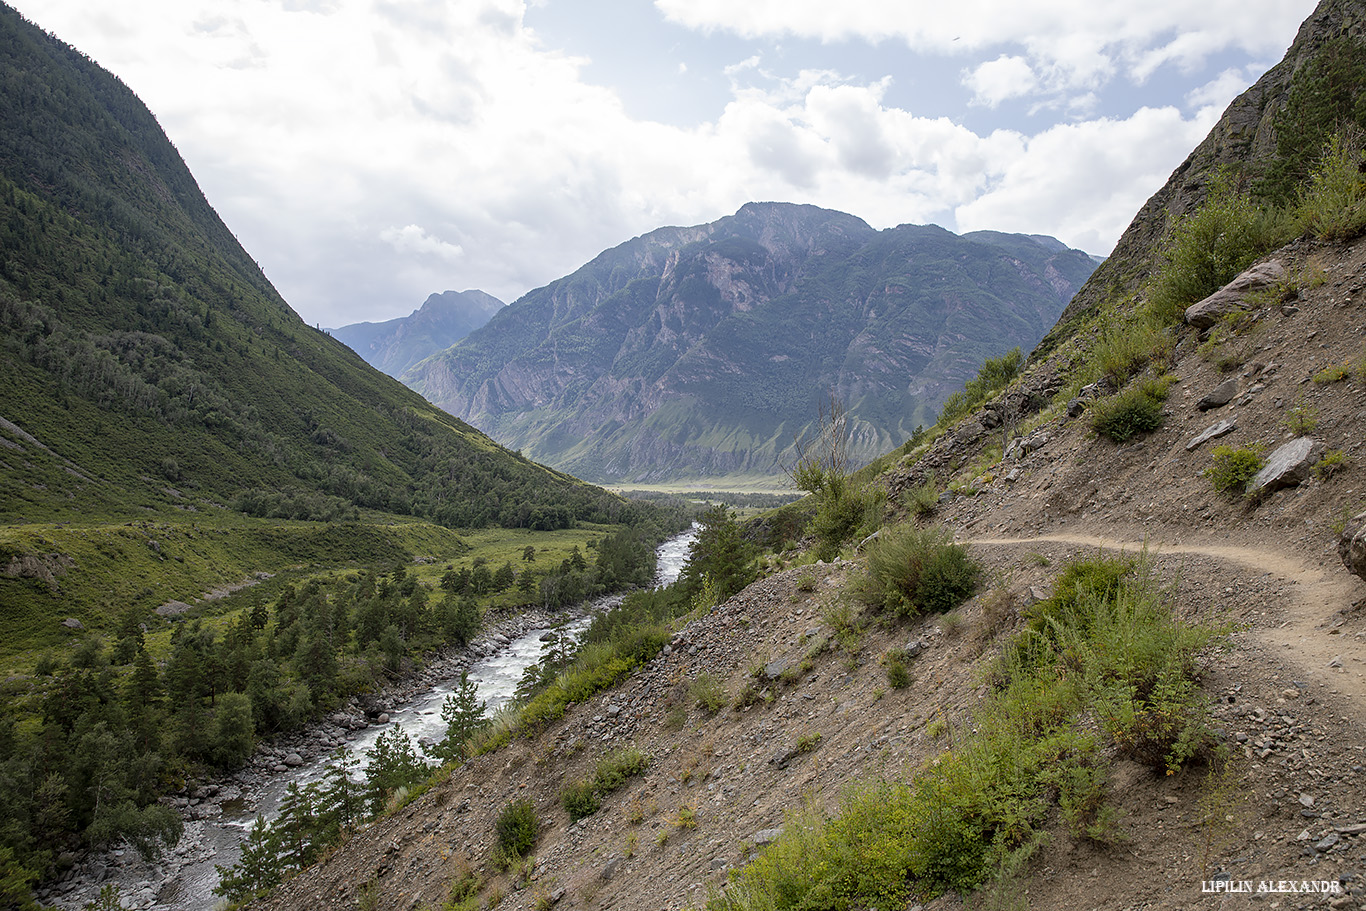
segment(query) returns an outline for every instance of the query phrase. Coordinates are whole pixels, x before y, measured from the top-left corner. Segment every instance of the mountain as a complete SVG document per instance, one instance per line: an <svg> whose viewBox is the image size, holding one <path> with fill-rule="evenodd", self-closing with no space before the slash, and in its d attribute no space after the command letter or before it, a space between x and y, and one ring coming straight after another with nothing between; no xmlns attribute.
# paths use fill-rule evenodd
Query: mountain
<svg viewBox="0 0 1366 911"><path fill-rule="evenodd" d="M1282 62L1234 103L1209 138L1153 198L1012 387L833 489L881 504L843 539L842 560L809 562L797 506L750 526L773 537L772 574L687 622L639 673L549 721L500 719L505 743L443 772L419 798L360 832L253 908L312 911L351 894L382 908L449 901L532 907L696 907L716 911L858 908L1180 909L1229 903L1364 908L1366 632L1362 565L1366 360L1360 329L1366 308L1366 186L1360 133L1315 163L1329 132L1366 125L1366 3L1323 0ZM1268 287L1242 289L1230 318L1203 328L1161 302L1174 272L1208 273L1184 295L1191 306L1253 265L1281 277ZM945 614L924 606L971 564L979 568L978 592ZM522 865L509 870L504 833L515 808L535 820ZM1000 414L1021 405L1033 412L1003 441Z"/></svg>
<svg viewBox="0 0 1366 911"><path fill-rule="evenodd" d="M1050 240L982 231L962 238L935 226L902 226L877 232L855 216L805 205L751 202L731 216L701 226L661 228L605 252L573 274L523 296L458 345L410 369L403 380L442 407L530 457L600 483L776 476L832 393L852 419L854 457L866 460L908 439L988 356L1035 345L1096 266L1087 255Z"/></svg>
<svg viewBox="0 0 1366 911"><path fill-rule="evenodd" d="M508 451L372 368L341 343L301 322L214 212L152 115L126 86L76 51L0 6L0 312L0 519L9 522L158 510L215 510L227 505L252 515L324 518L354 516L359 508L427 518L448 525L563 526L585 516L604 517L622 508L618 499Z"/></svg>
<svg viewBox="0 0 1366 911"><path fill-rule="evenodd" d="M477 289L458 292L448 290L428 297L421 307L409 315L377 323L361 322L330 330L330 334L348 346L374 367L393 377L399 377L412 365L449 347L483 325L504 306L503 301Z"/></svg>

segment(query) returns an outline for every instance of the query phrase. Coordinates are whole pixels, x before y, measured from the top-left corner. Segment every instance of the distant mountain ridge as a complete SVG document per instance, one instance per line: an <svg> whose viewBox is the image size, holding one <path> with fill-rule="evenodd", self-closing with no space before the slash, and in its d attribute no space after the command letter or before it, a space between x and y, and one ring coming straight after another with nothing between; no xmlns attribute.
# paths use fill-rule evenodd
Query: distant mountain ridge
<svg viewBox="0 0 1366 911"><path fill-rule="evenodd" d="M807 205L750 202L733 215L705 225L661 228L606 251L574 273L521 297L456 346L415 366L403 379L431 401L531 457L599 484L774 475L816 417L819 403L833 392L850 411L855 457L869 459L905 441L990 356L1037 343L1096 266L1092 258L1053 239L984 231L961 237L936 226L900 226L878 232L856 216Z"/></svg>
<svg viewBox="0 0 1366 911"><path fill-rule="evenodd" d="M423 359L446 349L482 326L505 305L501 300L480 290L473 289L460 292L450 290L430 295L420 308L408 315L381 322L360 322L329 330L331 335L344 343L374 367L395 378L401 377L406 370Z"/></svg>

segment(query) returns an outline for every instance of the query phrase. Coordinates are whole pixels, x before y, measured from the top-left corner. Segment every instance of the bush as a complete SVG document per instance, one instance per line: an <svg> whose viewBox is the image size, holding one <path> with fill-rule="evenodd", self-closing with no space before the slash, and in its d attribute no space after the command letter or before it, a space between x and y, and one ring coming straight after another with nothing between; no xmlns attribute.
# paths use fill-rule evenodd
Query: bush
<svg viewBox="0 0 1366 911"><path fill-rule="evenodd" d="M1148 293L1148 311L1162 326L1180 322L1186 308L1227 284L1264 252L1280 245L1280 230L1265 213L1260 212L1245 195L1238 193L1232 173L1221 171L1212 179L1205 201L1193 212L1184 216L1169 230L1162 257Z"/></svg>
<svg viewBox="0 0 1366 911"><path fill-rule="evenodd" d="M594 787L592 781L586 780L572 783L566 786L562 792L561 797L562 804L572 820L577 821L593 814L601 807L601 800Z"/></svg>
<svg viewBox="0 0 1366 911"><path fill-rule="evenodd" d="M1239 495L1244 492L1247 484L1261 469L1265 463L1258 447L1243 447L1237 448L1227 445L1218 445L1212 452L1212 465L1204 472L1216 490L1227 495Z"/></svg>
<svg viewBox="0 0 1366 911"><path fill-rule="evenodd" d="M1119 444L1139 435L1159 428L1163 422L1162 405L1167 395L1167 382L1159 379L1146 379L1133 383L1117 394L1095 403L1089 410L1091 427L1099 434Z"/></svg>
<svg viewBox="0 0 1366 911"><path fill-rule="evenodd" d="M901 498L905 507L915 518L926 518L933 514L937 508L940 491L934 478L930 477L923 483L904 492Z"/></svg>
<svg viewBox="0 0 1366 911"><path fill-rule="evenodd" d="M561 794L562 804L575 822L594 813L601 807L603 798L622 787L630 778L641 773L648 767L650 757L634 746L628 746L619 749L601 759L598 763L593 777L567 786Z"/></svg>
<svg viewBox="0 0 1366 911"><path fill-rule="evenodd" d="M532 802L524 799L510 803L502 810L495 824L495 829L499 851L503 857L514 860L524 857L531 851L537 841L539 824Z"/></svg>
<svg viewBox="0 0 1366 911"><path fill-rule="evenodd" d="M886 661L886 677L889 685L896 690L909 686L912 678L900 652L888 654Z"/></svg>
<svg viewBox="0 0 1366 911"><path fill-rule="evenodd" d="M1366 231L1366 182L1360 170L1365 142L1359 128L1335 135L1329 141L1319 162L1312 168L1308 185L1303 188L1296 205L1297 220L1300 228L1322 240L1351 240Z"/></svg>
<svg viewBox="0 0 1366 911"><path fill-rule="evenodd" d="M964 390L952 394L946 399L937 422L937 427L946 428L970 412L994 393L1006 387L1018 373L1023 362L1022 350L1017 347L996 358L989 358L985 360L976 377L965 384Z"/></svg>
<svg viewBox="0 0 1366 911"><path fill-rule="evenodd" d="M964 546L953 543L949 532L941 528L919 529L906 525L887 529L868 549L867 570L863 584L863 596L870 605L891 611L898 616L908 617L929 613L942 613L953 609L971 597L977 588L982 570Z"/></svg>

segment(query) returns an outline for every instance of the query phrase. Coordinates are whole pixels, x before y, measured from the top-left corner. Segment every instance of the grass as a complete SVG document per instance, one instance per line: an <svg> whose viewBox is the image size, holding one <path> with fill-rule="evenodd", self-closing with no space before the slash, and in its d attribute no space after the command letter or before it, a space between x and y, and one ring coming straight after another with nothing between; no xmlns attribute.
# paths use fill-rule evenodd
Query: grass
<svg viewBox="0 0 1366 911"><path fill-rule="evenodd" d="M1098 558L1070 564L1058 580L1053 597L1032 607L1032 623L1011 641L998 664L994 690L952 745L910 781L867 779L851 783L838 813L827 817L813 801L790 813L780 838L732 876L725 890L708 902L710 911L782 911L801 908L866 908L890 911L952 891L968 893L1004 871L1019 871L1037 849L1049 824L1056 819L1077 839L1107 842L1121 838L1118 815L1107 798L1111 755L1125 756L1167 773L1183 767L1210 749L1206 701L1195 680L1195 657L1225 631L1181 620L1139 561ZM942 714L928 722L927 734L938 739L949 731Z"/></svg>
<svg viewBox="0 0 1366 911"><path fill-rule="evenodd" d="M913 517L920 519L927 518L933 514L938 507L938 500L940 493L936 480L932 476L923 483L908 489L902 494L902 504Z"/></svg>
<svg viewBox="0 0 1366 911"><path fill-rule="evenodd" d="M707 714L714 714L727 704L729 697L722 682L713 675L704 671L692 680L689 685L689 697L697 708Z"/></svg>

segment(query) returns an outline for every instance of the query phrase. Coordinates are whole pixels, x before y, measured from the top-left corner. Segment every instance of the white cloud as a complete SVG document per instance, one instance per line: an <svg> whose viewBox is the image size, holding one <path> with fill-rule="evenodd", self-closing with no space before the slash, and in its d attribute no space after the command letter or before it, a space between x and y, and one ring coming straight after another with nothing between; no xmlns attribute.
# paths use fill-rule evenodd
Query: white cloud
<svg viewBox="0 0 1366 911"><path fill-rule="evenodd" d="M464 252L461 246L444 241L430 234L420 226L411 224L401 228L387 227L380 232L380 238L400 252L434 256L453 262L460 260Z"/></svg>
<svg viewBox="0 0 1366 911"><path fill-rule="evenodd" d="M1212 111L1215 116L1226 108L1231 101L1243 92L1253 81L1244 69L1230 69L1222 71L1215 79L1186 94L1186 101L1191 107L1205 111Z"/></svg>
<svg viewBox="0 0 1366 911"><path fill-rule="evenodd" d="M1144 80L1159 66L1169 63L1188 69L1219 50L1236 49L1255 55L1280 54L1297 26L1315 8L1314 0L1207 0L1193 5L1186 0L1153 0L1140 4L1095 2L1091 0L1032 0L1026 3L1003 0L969 0L932 6L883 0L848 0L834 5L826 0L655 0L655 5L671 22L703 32L726 32L752 39L794 37L823 41L901 42L918 52L960 55L1000 47L1026 50L1009 56L1028 61L1034 73L1049 73L1038 85L1090 89L1120 71L1136 83Z"/></svg>
<svg viewBox="0 0 1366 911"><path fill-rule="evenodd" d="M965 74L964 84L974 92L974 102L995 108L1003 100L1030 95L1036 90L1039 82L1027 60L1021 57L1003 54L995 60L983 63Z"/></svg>
<svg viewBox="0 0 1366 911"><path fill-rule="evenodd" d="M1011 232L1052 234L1072 246L1094 252L1108 250L1135 213L1209 130L1213 121L1204 118L1186 119L1174 107L1156 109L1144 108L1124 120L1101 119L1084 123L1057 125L1022 142L1020 149L992 162L993 184L983 193L955 209L955 218L960 231L991 229Z"/></svg>
<svg viewBox="0 0 1366 911"><path fill-rule="evenodd" d="M983 105L1026 96L1080 121L1030 129L968 128L945 117L924 117L889 102L894 84L880 74L857 78L817 67L777 74L772 50L708 71L701 55L679 73L729 86L729 101L713 118L685 127L632 118L613 91L585 79L585 61L547 46L524 24L519 0L374 0L131 0L115 9L81 0L15 0L20 9L118 74L150 105L224 219L306 320L331 325L405 314L435 290L478 287L507 300L575 269L606 248L664 224L694 224L719 218L751 200L807 202L851 212L878 227L933 220L958 231L982 228L1050 233L1093 252L1107 252L1129 219L1210 126L1220 97L1236 90L1237 73L1227 73L1190 94L1195 115L1165 107L1096 120L1097 88L1120 72L1135 77L1223 46L1282 51L1309 0L1213 0L1208 4L1155 0L1141 7L1059 0L1024 4L968 0L928 12L922 5L852 0L837 5L811 0L657 0L658 7L692 28L781 36L902 41L920 50L954 53L947 82L962 74ZM1203 36L1199 47L1178 39L1182 16Z"/></svg>

